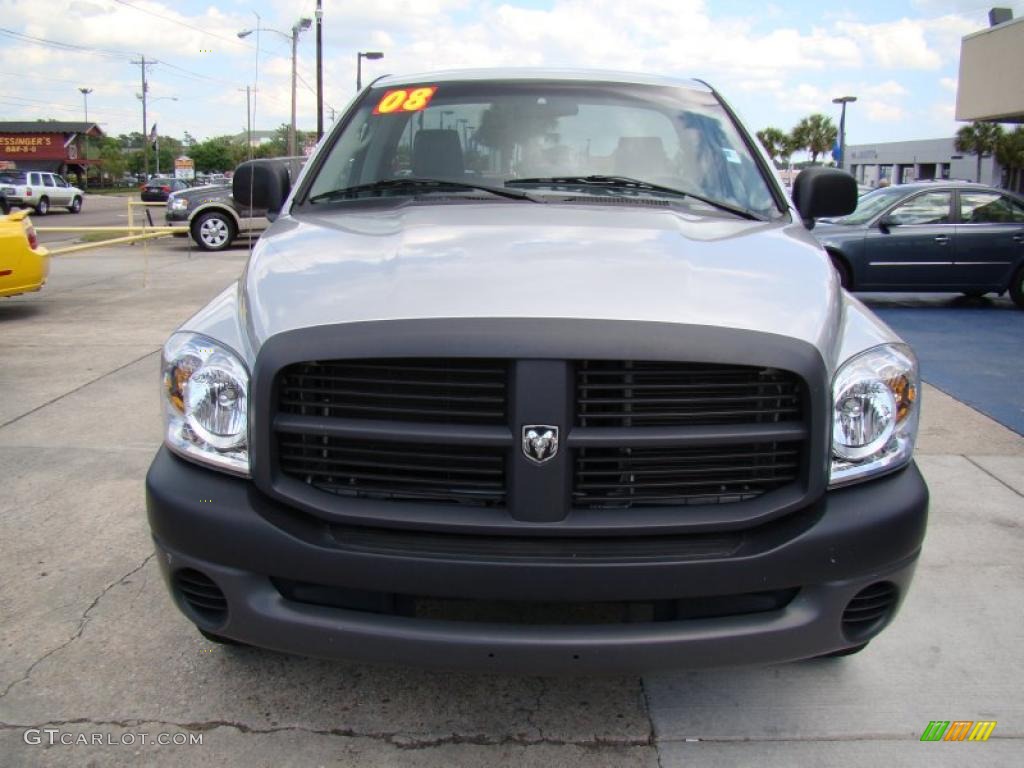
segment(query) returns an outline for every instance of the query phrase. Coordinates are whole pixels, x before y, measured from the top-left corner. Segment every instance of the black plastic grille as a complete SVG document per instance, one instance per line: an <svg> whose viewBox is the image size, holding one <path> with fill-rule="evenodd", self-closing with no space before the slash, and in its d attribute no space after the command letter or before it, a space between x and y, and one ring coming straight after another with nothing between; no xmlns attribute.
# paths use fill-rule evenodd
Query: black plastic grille
<svg viewBox="0 0 1024 768"><path fill-rule="evenodd" d="M206 575L194 569L183 569L174 573L173 580L178 592L182 599L195 615L209 624L222 624L227 616L227 600L220 588Z"/></svg>
<svg viewBox="0 0 1024 768"><path fill-rule="evenodd" d="M355 440L314 435L283 432L278 434L278 462L283 473L318 489L341 496L385 500L407 500L504 506L506 491L505 449L500 448Z"/></svg>
<svg viewBox="0 0 1024 768"><path fill-rule="evenodd" d="M787 371L771 368L678 362L585 360L576 363L576 423L580 426L605 427L623 427L774 423L800 420L803 412L799 377Z"/></svg>
<svg viewBox="0 0 1024 768"><path fill-rule="evenodd" d="M890 614L896 602L898 594L896 586L889 582L877 582L860 591L851 599L843 613L842 626L845 633L851 640L861 639L874 633Z"/></svg>
<svg viewBox="0 0 1024 768"><path fill-rule="evenodd" d="M272 582L285 599L299 603L347 610L431 620L529 625L591 625L668 622L750 615L781 610L791 603L799 591L795 588L749 593L684 598L617 601L557 601L546 602L525 600L473 599L414 595L342 587L274 578Z"/></svg>
<svg viewBox="0 0 1024 768"><path fill-rule="evenodd" d="M609 507L628 507L644 505L672 505L717 504L751 500L766 492L795 481L800 468L800 444L772 442L709 447L629 448L584 448L576 451L573 496L576 506Z"/></svg>
<svg viewBox="0 0 1024 768"><path fill-rule="evenodd" d="M291 365L281 371L278 381L278 406L281 413L291 414L379 420L467 424L504 424L507 418L507 396L508 364L506 360L430 358L426 359L368 359L304 362Z"/></svg>

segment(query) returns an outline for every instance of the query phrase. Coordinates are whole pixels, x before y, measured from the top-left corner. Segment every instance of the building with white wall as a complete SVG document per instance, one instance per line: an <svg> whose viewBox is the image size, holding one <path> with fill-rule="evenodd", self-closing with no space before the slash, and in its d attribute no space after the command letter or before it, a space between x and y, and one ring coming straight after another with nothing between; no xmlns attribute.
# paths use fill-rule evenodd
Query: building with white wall
<svg viewBox="0 0 1024 768"><path fill-rule="evenodd" d="M923 180L964 180L999 186L1002 178L1002 170L992 156L982 157L980 180L977 176L977 160L976 155L955 151L954 138L946 138L854 145L848 145L846 167L860 183L875 187L883 178L894 184Z"/></svg>

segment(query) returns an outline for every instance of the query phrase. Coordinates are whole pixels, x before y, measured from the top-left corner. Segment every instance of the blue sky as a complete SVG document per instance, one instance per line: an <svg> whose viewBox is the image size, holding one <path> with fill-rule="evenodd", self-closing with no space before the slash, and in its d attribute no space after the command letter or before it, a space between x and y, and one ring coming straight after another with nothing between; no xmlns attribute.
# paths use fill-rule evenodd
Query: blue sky
<svg viewBox="0 0 1024 768"><path fill-rule="evenodd" d="M951 136L957 125L953 119L960 37L986 27L988 4L970 0L867 0L854 5L774 0L516 0L475 2L471 0L324 0L325 83L328 107L340 111L354 94L356 50L383 50L384 61L364 62L366 76L464 66L534 65L598 67L700 77L719 87L754 130L770 125L788 129L801 117L817 110L839 118L831 97L850 94L860 99L848 111L847 136L850 143ZM245 86L257 82L256 127L270 129L290 119L290 43L270 30L261 34L258 70L254 35L240 41L235 33L257 24L287 32L299 16L312 16L316 0L44 0L0 0L0 67L5 81L0 98L1 119L81 118L80 86L94 88L89 97L90 118L114 134L141 129L140 68L130 62L141 53L156 63L149 68L150 122L158 121L161 134L202 138L245 129ZM315 127L315 37L311 31L299 38L299 127ZM1000 4L1024 15L1024 0Z"/></svg>

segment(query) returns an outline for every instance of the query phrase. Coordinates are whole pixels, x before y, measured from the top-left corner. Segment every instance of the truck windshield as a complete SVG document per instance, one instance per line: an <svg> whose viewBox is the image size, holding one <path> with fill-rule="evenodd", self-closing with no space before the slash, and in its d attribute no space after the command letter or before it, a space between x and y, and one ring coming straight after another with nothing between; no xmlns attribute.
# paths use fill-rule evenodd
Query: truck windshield
<svg viewBox="0 0 1024 768"><path fill-rule="evenodd" d="M533 195L620 195L660 197L703 207L702 198L766 219L779 214L771 189L731 118L714 94L703 89L596 82L459 80L368 89L329 149L327 156L301 197L315 205L351 198L422 195L422 185L376 183L404 178L442 180L493 188L506 186L529 191ZM694 196L688 200L674 191Z"/></svg>

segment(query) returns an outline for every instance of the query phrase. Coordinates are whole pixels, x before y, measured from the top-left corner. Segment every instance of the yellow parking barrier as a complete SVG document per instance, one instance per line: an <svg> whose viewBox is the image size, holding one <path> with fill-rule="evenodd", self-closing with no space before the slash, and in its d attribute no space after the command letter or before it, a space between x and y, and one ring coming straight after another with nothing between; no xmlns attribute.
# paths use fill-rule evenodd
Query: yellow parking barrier
<svg viewBox="0 0 1024 768"><path fill-rule="evenodd" d="M141 207L145 208L152 207L165 207L167 203L161 202L148 202L144 201L128 200L128 223L129 227L132 227L134 223L134 207Z"/></svg>
<svg viewBox="0 0 1024 768"><path fill-rule="evenodd" d="M48 248L50 256L62 255L110 245L130 243L164 237L170 236L174 232L165 230L158 232L151 232L140 234L135 234L92 243L86 243L63 247L64 248Z"/></svg>
<svg viewBox="0 0 1024 768"><path fill-rule="evenodd" d="M185 234L189 231L187 226L172 226L168 225L152 226L143 225L131 226L109 225L111 226L56 226L52 227L46 226L37 226L33 228L39 233L62 233L123 231L124 230L132 231L151 232L157 231L171 233L180 232Z"/></svg>
<svg viewBox="0 0 1024 768"><path fill-rule="evenodd" d="M99 226L35 226L36 231L41 234L52 233L61 233L126 232L126 235L89 243L81 243L60 248L48 248L50 255L62 255L116 244L132 244L138 241L146 241L175 234L188 234L189 230L188 225L180 226L144 224L134 225L134 207L163 207L166 203L128 200L128 226L119 225Z"/></svg>

